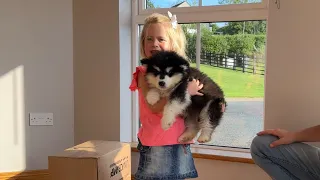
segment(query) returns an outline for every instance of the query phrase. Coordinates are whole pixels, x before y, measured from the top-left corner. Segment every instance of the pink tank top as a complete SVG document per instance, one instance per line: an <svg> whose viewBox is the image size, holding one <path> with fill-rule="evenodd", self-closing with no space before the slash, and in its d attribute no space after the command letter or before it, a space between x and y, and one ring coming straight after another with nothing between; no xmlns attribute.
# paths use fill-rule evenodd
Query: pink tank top
<svg viewBox="0 0 320 180"><path fill-rule="evenodd" d="M184 121L182 118L178 117L172 127L165 131L161 128L161 121L162 113L157 114L152 112L148 107L146 103L143 95L141 89L139 89L137 83L138 77L138 73L145 73L145 67L141 66L136 68L136 72L133 75L133 79L131 84L129 88L132 92L138 89L139 101L139 109L141 126L138 133L138 137L143 145L150 146L159 146L176 144L180 144L178 141L179 136L183 133L185 128ZM192 141L186 144L193 143Z"/></svg>

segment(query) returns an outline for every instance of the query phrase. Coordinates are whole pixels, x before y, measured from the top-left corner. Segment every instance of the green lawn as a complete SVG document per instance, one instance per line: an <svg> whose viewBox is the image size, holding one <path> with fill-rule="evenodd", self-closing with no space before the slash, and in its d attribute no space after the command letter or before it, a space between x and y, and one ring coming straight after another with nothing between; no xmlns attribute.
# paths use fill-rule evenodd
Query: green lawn
<svg viewBox="0 0 320 180"><path fill-rule="evenodd" d="M263 97L264 95L264 76L262 75L255 75L248 73L244 73L240 71L235 71L227 69L219 68L201 64L200 66L200 70L205 73L215 81L223 90L227 98L234 97L245 97L250 98ZM191 64L192 68L193 67L197 66L195 64Z"/></svg>

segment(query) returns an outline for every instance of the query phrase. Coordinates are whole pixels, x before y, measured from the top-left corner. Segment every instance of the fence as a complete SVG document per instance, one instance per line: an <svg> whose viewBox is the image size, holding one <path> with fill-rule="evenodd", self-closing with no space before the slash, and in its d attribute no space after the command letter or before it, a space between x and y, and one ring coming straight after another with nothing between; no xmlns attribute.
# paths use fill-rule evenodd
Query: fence
<svg viewBox="0 0 320 180"><path fill-rule="evenodd" d="M264 75L265 71L265 62L264 57L256 55L250 56L252 57L238 54L218 54L207 52L201 52L200 59L200 64L204 64L216 67L234 70L237 71L241 71L244 73L249 73L261 75ZM190 59L195 59L195 57L194 57Z"/></svg>

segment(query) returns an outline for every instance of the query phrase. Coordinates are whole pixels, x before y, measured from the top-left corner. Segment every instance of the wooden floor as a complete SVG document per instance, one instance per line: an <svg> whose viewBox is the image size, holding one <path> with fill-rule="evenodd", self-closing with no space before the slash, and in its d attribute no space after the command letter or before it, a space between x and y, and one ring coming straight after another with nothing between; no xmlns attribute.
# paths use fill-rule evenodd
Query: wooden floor
<svg viewBox="0 0 320 180"><path fill-rule="evenodd" d="M3 173L0 173L0 180L50 180L50 178L48 170L36 170L32 171L16 172Z"/></svg>

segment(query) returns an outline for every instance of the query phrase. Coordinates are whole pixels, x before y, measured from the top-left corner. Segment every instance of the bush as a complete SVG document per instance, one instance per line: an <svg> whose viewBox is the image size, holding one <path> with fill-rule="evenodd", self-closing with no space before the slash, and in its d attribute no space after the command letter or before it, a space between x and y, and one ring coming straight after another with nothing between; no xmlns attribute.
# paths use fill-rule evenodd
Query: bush
<svg viewBox="0 0 320 180"><path fill-rule="evenodd" d="M227 40L224 36L208 36L206 37L202 37L202 46L201 50L205 52L209 52L217 54L222 54L227 53L229 48L229 44Z"/></svg>
<svg viewBox="0 0 320 180"><path fill-rule="evenodd" d="M228 53L232 53L245 55L249 55L253 52L255 44L255 39L254 35L246 35L248 34L242 35L227 35L225 36L227 40L228 39L229 46Z"/></svg>
<svg viewBox="0 0 320 180"><path fill-rule="evenodd" d="M186 34L187 42L186 53L189 58L190 58L191 62L195 62L196 48L196 34Z"/></svg>
<svg viewBox="0 0 320 180"><path fill-rule="evenodd" d="M255 45L257 49L264 48L265 46L266 40L266 36L264 35L256 35L254 36L255 38Z"/></svg>

